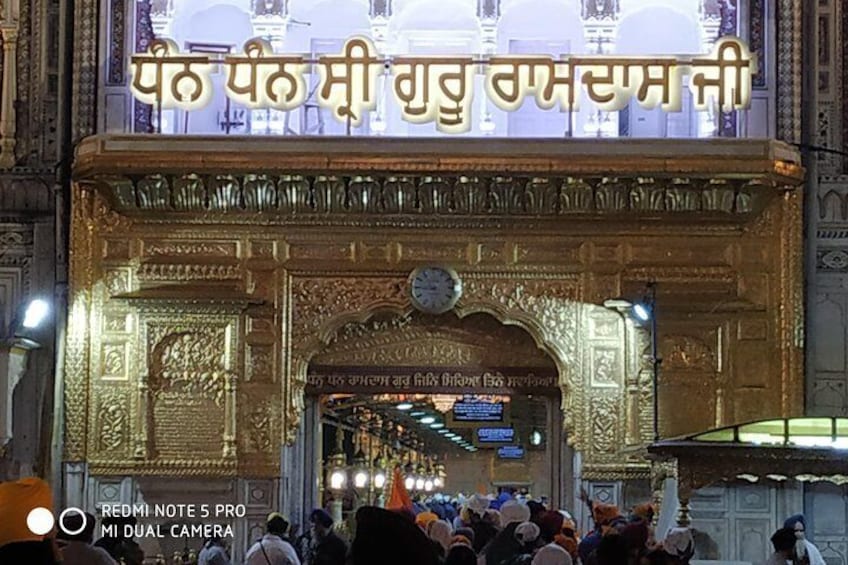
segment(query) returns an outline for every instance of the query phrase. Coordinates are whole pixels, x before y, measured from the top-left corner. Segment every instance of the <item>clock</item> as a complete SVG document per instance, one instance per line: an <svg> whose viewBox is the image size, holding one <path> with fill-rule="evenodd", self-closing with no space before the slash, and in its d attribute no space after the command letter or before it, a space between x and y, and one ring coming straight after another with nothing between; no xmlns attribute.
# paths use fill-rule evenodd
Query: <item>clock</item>
<svg viewBox="0 0 848 565"><path fill-rule="evenodd" d="M456 304L462 293L462 283L457 273L452 269L433 266L416 268L409 277L409 288L411 303L420 311L431 314L442 314L452 309Z"/></svg>

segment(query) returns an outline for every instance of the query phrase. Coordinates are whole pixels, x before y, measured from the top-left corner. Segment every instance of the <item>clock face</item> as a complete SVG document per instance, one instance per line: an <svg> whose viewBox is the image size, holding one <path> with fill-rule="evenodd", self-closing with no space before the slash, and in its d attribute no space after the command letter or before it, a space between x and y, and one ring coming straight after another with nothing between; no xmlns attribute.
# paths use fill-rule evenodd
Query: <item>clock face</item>
<svg viewBox="0 0 848 565"><path fill-rule="evenodd" d="M457 274L451 270L437 267L423 267L415 270L410 277L410 291L412 304L420 310L428 313L437 314L446 312L454 307L461 294L461 282Z"/></svg>

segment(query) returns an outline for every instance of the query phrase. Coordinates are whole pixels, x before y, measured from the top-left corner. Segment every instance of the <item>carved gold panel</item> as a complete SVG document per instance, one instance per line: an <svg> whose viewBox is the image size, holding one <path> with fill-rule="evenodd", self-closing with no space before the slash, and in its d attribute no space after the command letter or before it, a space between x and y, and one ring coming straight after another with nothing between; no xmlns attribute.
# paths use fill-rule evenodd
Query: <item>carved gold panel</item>
<svg viewBox="0 0 848 565"><path fill-rule="evenodd" d="M517 347L489 353L551 360L559 376L564 424L569 441L583 454L583 478L647 477L647 464L630 448L650 443L653 401L647 332L601 306L606 298L640 298L646 281L657 281L661 314L661 425L666 435L761 417L794 416L802 407L801 339L803 335L801 249L800 159L793 149L778 143L747 140L692 142L540 143L531 156L510 141L450 145L396 140L374 155L351 150L351 140L252 140L265 148L256 156L246 155L234 138L201 140L217 147L201 160L185 158L205 149L193 139L104 138L83 143L75 171L71 236L69 312L64 373L66 417L65 460L91 462L93 472L106 473L272 477L279 473L279 444L297 436L309 363L423 361L433 354L407 325L377 327L385 317L408 321L413 314L405 286L410 269L425 263L447 263L461 273L464 289L453 319L467 321L481 312L530 336L536 352ZM429 342L447 360L474 363L482 354L446 322ZM352 333L368 327L366 347L353 347ZM682 395L700 399L678 411ZM256 197L272 189L276 198Z"/></svg>

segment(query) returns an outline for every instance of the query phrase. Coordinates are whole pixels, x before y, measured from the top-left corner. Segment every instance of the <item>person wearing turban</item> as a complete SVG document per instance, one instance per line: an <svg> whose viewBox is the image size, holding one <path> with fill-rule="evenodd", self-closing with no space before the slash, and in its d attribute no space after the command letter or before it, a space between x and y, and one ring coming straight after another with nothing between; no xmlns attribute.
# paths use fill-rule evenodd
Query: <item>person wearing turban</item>
<svg viewBox="0 0 848 565"><path fill-rule="evenodd" d="M423 530L421 531L427 531L430 524L438 520L438 515L432 512L420 512L415 518L415 524Z"/></svg>
<svg viewBox="0 0 848 565"><path fill-rule="evenodd" d="M825 562L819 550L813 543L806 539L806 522L803 515L797 514L787 519L784 523L784 527L795 531L796 541L794 559L795 563L802 563L805 558L809 561L809 565L825 565Z"/></svg>
<svg viewBox="0 0 848 565"><path fill-rule="evenodd" d="M667 563L683 565L688 564L694 555L695 551L695 543L691 530L687 528L676 527L669 530L662 544L663 550L667 557Z"/></svg>
<svg viewBox="0 0 848 565"><path fill-rule="evenodd" d="M308 562L312 565L345 565L347 550L347 545L333 530L334 520L324 509L314 509L310 516L310 521L312 532L311 558Z"/></svg>
<svg viewBox="0 0 848 565"><path fill-rule="evenodd" d="M503 528L483 551L484 558L487 565L498 565L513 558L521 552L521 545L515 536L516 528L522 523L529 521L530 515L529 507L515 500L508 500L501 508L501 516Z"/></svg>
<svg viewBox="0 0 848 565"><path fill-rule="evenodd" d="M55 529L43 535L32 533L27 524L27 518L33 509L42 508L52 512L52 492L46 481L33 477L14 481L0 483L0 563L19 563L29 565L53 565L61 562L61 557L54 538Z"/></svg>
<svg viewBox="0 0 848 565"><path fill-rule="evenodd" d="M438 552L443 557L447 554L452 536L452 529L449 523L444 520L438 520L433 522L429 525L427 533L429 538L440 548Z"/></svg>
<svg viewBox="0 0 848 565"><path fill-rule="evenodd" d="M555 543L551 543L541 548L535 555L532 561L532 565L572 565L572 561L570 555L561 547Z"/></svg>
<svg viewBox="0 0 848 565"><path fill-rule="evenodd" d="M477 565L477 556L471 547L463 543L454 543L449 551L445 561L445 565Z"/></svg>
<svg viewBox="0 0 848 565"><path fill-rule="evenodd" d="M541 535L541 539L547 544L552 543L557 535L561 533L564 520L564 516L560 513L556 511L546 511L538 516L536 523L540 527Z"/></svg>
<svg viewBox="0 0 848 565"><path fill-rule="evenodd" d="M436 549L423 530L407 519L402 514L375 507L361 507L356 514L356 535L351 546L352 565L437 565L438 561Z"/></svg>

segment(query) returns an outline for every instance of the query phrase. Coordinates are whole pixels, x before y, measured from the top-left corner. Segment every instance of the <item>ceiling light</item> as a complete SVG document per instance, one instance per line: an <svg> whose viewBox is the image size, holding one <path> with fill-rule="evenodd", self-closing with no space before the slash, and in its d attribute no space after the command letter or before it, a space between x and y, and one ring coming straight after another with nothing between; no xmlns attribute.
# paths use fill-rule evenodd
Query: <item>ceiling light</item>
<svg viewBox="0 0 848 565"><path fill-rule="evenodd" d="M442 435L446 435L451 433L450 430L446 429L439 429L438 433Z"/></svg>
<svg viewBox="0 0 848 565"><path fill-rule="evenodd" d="M444 424L439 422L435 422L430 424L430 428L433 429L440 429L444 428Z"/></svg>
<svg viewBox="0 0 848 565"><path fill-rule="evenodd" d="M396 406L396 410L405 411L410 410L413 408L413 404L409 403L401 403Z"/></svg>
<svg viewBox="0 0 848 565"><path fill-rule="evenodd" d="M427 413L423 411L416 411L410 413L410 416L415 418L423 416Z"/></svg>
<svg viewBox="0 0 848 565"><path fill-rule="evenodd" d="M435 422L435 418L432 416L427 416L425 417L420 419L420 423L427 425L431 424Z"/></svg>
<svg viewBox="0 0 848 565"><path fill-rule="evenodd" d="M452 439L455 437L458 437L455 433L451 432L449 432L445 434L445 437Z"/></svg>

